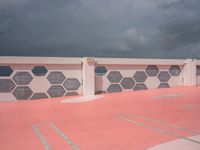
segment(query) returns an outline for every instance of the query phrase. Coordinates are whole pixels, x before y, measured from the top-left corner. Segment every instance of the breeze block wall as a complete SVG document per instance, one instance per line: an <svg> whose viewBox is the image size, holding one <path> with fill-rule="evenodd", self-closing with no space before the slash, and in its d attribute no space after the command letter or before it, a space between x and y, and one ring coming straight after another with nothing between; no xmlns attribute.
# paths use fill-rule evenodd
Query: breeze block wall
<svg viewBox="0 0 200 150"><path fill-rule="evenodd" d="M77 58L49 57L10 57L0 56L0 101L30 100L59 97L79 95L92 95L96 94L129 91L134 91L151 89L162 88L167 88L181 86L193 86L200 85L200 60L190 59L135 59L113 58L95 58L91 57Z"/></svg>
<svg viewBox="0 0 200 150"><path fill-rule="evenodd" d="M128 91L135 90L133 91L142 90L160 88L166 88L179 86L183 85L182 80L183 76L182 72L183 66L179 62L174 65L164 64L163 65L157 64L153 62L147 62L150 64L145 64L145 60L142 64L137 63L137 60L135 60L136 65L134 65L134 62L129 62L129 61L125 64L121 65L111 64L98 64L98 60L95 70L95 90L96 94L103 93L108 93L117 92Z"/></svg>
<svg viewBox="0 0 200 150"><path fill-rule="evenodd" d="M57 59L53 58L49 59L41 58L31 58L23 60L22 58L8 58L5 62L0 64L0 99L7 100L22 100L48 98L67 96L74 95L82 95L82 72L81 59L76 58L72 60L70 59Z"/></svg>
<svg viewBox="0 0 200 150"><path fill-rule="evenodd" d="M110 93L114 92L118 92L134 90L142 90L160 88L167 88L171 87L180 86L182 85L182 66L174 65L168 66L170 65L163 66L157 65L139 66L135 65L131 66L118 66L106 65L104 66L96 66L96 71L100 68L106 70L104 74L96 72L96 93L106 92Z"/></svg>

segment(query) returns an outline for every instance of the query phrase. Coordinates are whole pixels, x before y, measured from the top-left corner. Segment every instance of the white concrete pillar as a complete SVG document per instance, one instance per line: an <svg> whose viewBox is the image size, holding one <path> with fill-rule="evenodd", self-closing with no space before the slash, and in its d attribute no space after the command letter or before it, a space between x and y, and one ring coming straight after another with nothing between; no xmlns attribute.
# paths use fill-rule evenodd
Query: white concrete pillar
<svg viewBox="0 0 200 150"><path fill-rule="evenodd" d="M91 57L85 57L82 59L83 65L83 95L94 95L95 93L95 71L94 73L95 67L95 59Z"/></svg>
<svg viewBox="0 0 200 150"><path fill-rule="evenodd" d="M186 58L185 63L183 67L183 85L186 86L195 86L197 85L196 76L196 59L187 59Z"/></svg>

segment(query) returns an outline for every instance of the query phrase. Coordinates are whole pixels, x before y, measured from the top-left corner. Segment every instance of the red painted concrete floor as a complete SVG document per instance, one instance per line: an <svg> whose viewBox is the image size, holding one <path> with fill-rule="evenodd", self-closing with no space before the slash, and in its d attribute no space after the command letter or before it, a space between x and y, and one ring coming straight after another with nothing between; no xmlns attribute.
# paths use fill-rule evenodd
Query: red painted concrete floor
<svg viewBox="0 0 200 150"><path fill-rule="evenodd" d="M107 94L104 97L94 101L78 103L60 103L65 98L60 98L45 100L26 101L8 102L0 103L0 150L49 150L47 149L55 150L128 150L140 150L147 149L153 146L180 138L187 141L197 144L200 144L196 141L191 140L188 138L199 134L200 130L200 87L189 88L187 87L183 87L179 88L162 89L142 91Z"/></svg>

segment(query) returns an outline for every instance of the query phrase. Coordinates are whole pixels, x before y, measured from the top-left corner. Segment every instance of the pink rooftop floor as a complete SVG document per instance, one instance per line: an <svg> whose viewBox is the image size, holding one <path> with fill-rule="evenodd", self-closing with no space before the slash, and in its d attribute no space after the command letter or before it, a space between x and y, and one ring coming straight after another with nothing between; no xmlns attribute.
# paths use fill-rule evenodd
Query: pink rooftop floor
<svg viewBox="0 0 200 150"><path fill-rule="evenodd" d="M180 87L178 88L160 89L141 91L106 94L102 98L92 101L77 103L61 103L61 100L68 98L60 98L41 100L8 102L0 103L0 150L43 150L47 149L56 150L139 150L147 149L156 145L179 139L187 140L190 143L200 146L200 142L191 140L188 138L199 134L200 130L200 87Z"/></svg>

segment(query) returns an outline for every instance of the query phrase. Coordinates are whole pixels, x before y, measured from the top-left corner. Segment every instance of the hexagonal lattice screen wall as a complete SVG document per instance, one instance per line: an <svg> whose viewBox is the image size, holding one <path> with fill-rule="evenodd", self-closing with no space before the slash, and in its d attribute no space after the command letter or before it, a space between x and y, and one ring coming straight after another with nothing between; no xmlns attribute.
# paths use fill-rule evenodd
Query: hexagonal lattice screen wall
<svg viewBox="0 0 200 150"><path fill-rule="evenodd" d="M142 83L140 83L136 84L136 86L134 88L134 90L146 90L147 89L146 85Z"/></svg>
<svg viewBox="0 0 200 150"><path fill-rule="evenodd" d="M18 100L26 100L30 98L33 93L31 89L29 87L25 86L20 86L22 87L17 87L13 92L13 94L16 98Z"/></svg>
<svg viewBox="0 0 200 150"><path fill-rule="evenodd" d="M18 72L14 75L13 79L17 85L27 85L31 82L33 78L29 72Z"/></svg>
<svg viewBox="0 0 200 150"><path fill-rule="evenodd" d="M101 66L101 68L106 68L106 72L107 71L102 77L96 76L96 94L99 94L107 92L111 93L112 92L117 92L135 90L143 90L155 88L165 88L182 85L182 67L175 65L170 66L166 66L162 65L163 66L151 65L146 66L128 65L121 66L119 65L109 65L105 66Z"/></svg>
<svg viewBox="0 0 200 150"><path fill-rule="evenodd" d="M115 83L119 83L122 78L122 76L120 72L118 71L111 71L108 75L107 77L110 82Z"/></svg>
<svg viewBox="0 0 200 150"><path fill-rule="evenodd" d="M160 81L161 82L168 82L171 76L170 75L168 72L169 71L160 71L159 75L158 73L158 78Z"/></svg>
<svg viewBox="0 0 200 150"><path fill-rule="evenodd" d="M123 88L126 89L132 89L135 84L135 80L134 82L133 78L129 77L126 77L122 79L121 83L120 83Z"/></svg>
<svg viewBox="0 0 200 150"><path fill-rule="evenodd" d="M10 76L12 74L13 70L10 66L0 66L0 76Z"/></svg>
<svg viewBox="0 0 200 150"><path fill-rule="evenodd" d="M166 88L170 87L168 83L160 83L158 87L159 88Z"/></svg>
<svg viewBox="0 0 200 150"><path fill-rule="evenodd" d="M136 72L133 77L134 78L136 82L144 82L147 78L147 76L145 72L143 71L136 71Z"/></svg>
<svg viewBox="0 0 200 150"><path fill-rule="evenodd" d="M79 79L73 78L70 78L66 79L66 80L63 85L64 85L65 89L70 91L77 90L80 86L81 85L79 81L77 80Z"/></svg>
<svg viewBox="0 0 200 150"><path fill-rule="evenodd" d="M0 66L0 94L4 94L4 93L12 95L15 98L20 100L25 99L36 99L52 97L65 96L70 96L80 94L82 94L82 69L81 65L74 66L64 65L20 65L10 65L8 64L4 66ZM96 94L108 92L115 92L139 90L143 90L151 88L164 88L176 86L182 84L182 67L177 65L167 66L162 66L150 65L146 66L142 65L113 65L99 66L97 65L94 71L95 71ZM200 67L197 65L197 76L200 76Z"/></svg>
<svg viewBox="0 0 200 150"><path fill-rule="evenodd" d="M81 64L79 65L44 65L22 64L14 64L10 65L0 66L0 97L5 100L29 100L42 99L54 97L69 96L73 96L82 94L82 86L80 81L82 80L82 69Z"/></svg>
<svg viewBox="0 0 200 150"><path fill-rule="evenodd" d="M179 76L181 72L181 68L178 66L174 65L170 67L169 71L172 76Z"/></svg>
<svg viewBox="0 0 200 150"><path fill-rule="evenodd" d="M62 97L65 93L66 92L64 88L62 86L58 85L54 85L52 86L47 90L49 91L47 91L51 98L52 97Z"/></svg>
<svg viewBox="0 0 200 150"><path fill-rule="evenodd" d="M15 87L15 85L11 79L0 79L0 93L8 93L12 91Z"/></svg>
<svg viewBox="0 0 200 150"><path fill-rule="evenodd" d="M79 95L77 92L67 92L65 96L72 96Z"/></svg>
<svg viewBox="0 0 200 150"><path fill-rule="evenodd" d="M145 71L149 77L153 77L157 76L157 75L159 72L159 68L155 65L151 65L147 66L147 68L145 70Z"/></svg>
<svg viewBox="0 0 200 150"><path fill-rule="evenodd" d="M62 84L65 79L65 77L62 72L55 71L57 72L51 72L48 76L47 78L50 83L53 84Z"/></svg>
<svg viewBox="0 0 200 150"><path fill-rule="evenodd" d="M48 98L49 97L45 94L47 93L34 93L31 98L31 100L40 99Z"/></svg>
<svg viewBox="0 0 200 150"><path fill-rule="evenodd" d="M97 66L95 69L95 73L98 75L105 75L107 71L106 67L102 66Z"/></svg>
<svg viewBox="0 0 200 150"><path fill-rule="evenodd" d="M32 69L32 73L36 76L44 76L48 71L45 66L36 66Z"/></svg>
<svg viewBox="0 0 200 150"><path fill-rule="evenodd" d="M111 93L116 92L122 92L122 89L120 85L118 84L112 84L108 87L107 92Z"/></svg>

